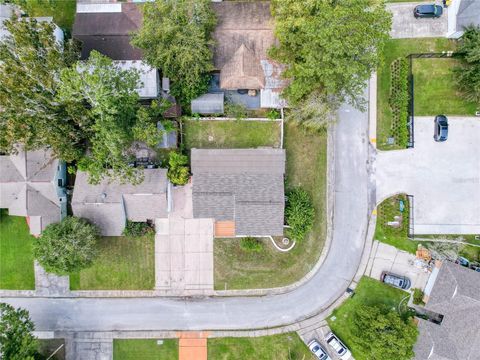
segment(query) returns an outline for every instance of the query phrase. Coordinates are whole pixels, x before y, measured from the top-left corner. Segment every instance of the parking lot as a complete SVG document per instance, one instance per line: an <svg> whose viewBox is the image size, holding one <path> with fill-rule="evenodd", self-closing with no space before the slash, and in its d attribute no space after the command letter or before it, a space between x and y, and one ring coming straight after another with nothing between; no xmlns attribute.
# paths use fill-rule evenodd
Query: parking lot
<svg viewBox="0 0 480 360"><path fill-rule="evenodd" d="M405 193L414 196L413 205L414 234L480 234L480 118L470 117L449 117L449 133L448 140L444 142L437 142L433 141L434 125L434 117L415 117L414 130L414 148L403 150L383 152L378 151L376 165L377 203L392 195L399 193Z"/></svg>

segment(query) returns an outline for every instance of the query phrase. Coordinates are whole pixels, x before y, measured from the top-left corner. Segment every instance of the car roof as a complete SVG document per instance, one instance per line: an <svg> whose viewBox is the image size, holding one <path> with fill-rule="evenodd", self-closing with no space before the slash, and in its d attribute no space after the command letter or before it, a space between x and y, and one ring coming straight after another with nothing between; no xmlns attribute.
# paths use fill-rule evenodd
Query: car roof
<svg viewBox="0 0 480 360"><path fill-rule="evenodd" d="M384 282L391 284L393 284L399 286L404 282L404 278L396 275L390 274L386 274L384 278Z"/></svg>
<svg viewBox="0 0 480 360"><path fill-rule="evenodd" d="M435 9L435 4L426 4L422 5L418 5L417 8L421 11L427 12L434 11Z"/></svg>

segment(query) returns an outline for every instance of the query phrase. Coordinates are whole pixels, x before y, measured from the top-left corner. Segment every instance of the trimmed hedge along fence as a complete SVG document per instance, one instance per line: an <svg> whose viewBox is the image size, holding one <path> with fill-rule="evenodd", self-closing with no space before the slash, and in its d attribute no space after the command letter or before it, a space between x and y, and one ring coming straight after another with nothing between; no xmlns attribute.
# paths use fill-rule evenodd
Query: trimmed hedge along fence
<svg viewBox="0 0 480 360"><path fill-rule="evenodd" d="M396 144L402 147L407 147L409 139L408 126L408 109L410 98L408 86L409 86L408 78L409 70L408 60L404 58L399 58L391 63L391 76L390 103L393 119L392 124L391 135L394 139Z"/></svg>

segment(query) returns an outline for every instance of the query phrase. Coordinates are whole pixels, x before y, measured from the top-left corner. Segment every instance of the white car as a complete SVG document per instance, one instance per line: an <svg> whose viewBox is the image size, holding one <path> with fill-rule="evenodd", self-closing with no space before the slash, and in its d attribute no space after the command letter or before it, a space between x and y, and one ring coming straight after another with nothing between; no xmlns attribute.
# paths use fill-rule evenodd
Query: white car
<svg viewBox="0 0 480 360"><path fill-rule="evenodd" d="M321 360L331 360L331 359L325 350L316 339L311 340L308 345L309 348L316 357Z"/></svg>
<svg viewBox="0 0 480 360"><path fill-rule="evenodd" d="M340 341L336 335L331 332L325 337L325 340L329 346L331 346L334 350L337 355L343 360L346 360L351 358L351 353L347 347Z"/></svg>

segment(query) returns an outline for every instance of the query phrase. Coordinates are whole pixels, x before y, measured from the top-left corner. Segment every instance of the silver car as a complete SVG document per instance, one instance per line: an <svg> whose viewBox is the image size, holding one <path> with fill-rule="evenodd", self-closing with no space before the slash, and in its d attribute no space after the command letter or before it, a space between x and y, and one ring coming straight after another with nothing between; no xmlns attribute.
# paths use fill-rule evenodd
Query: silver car
<svg viewBox="0 0 480 360"><path fill-rule="evenodd" d="M325 350L316 339L311 340L308 345L309 348L316 357L321 360L331 360L331 359Z"/></svg>
<svg viewBox="0 0 480 360"><path fill-rule="evenodd" d="M381 275L380 280L386 284L400 289L407 290L411 287L411 280L406 277L383 271Z"/></svg>
<svg viewBox="0 0 480 360"><path fill-rule="evenodd" d="M335 352L340 358L342 360L346 360L351 358L351 353L349 350L339 339L333 332L330 332L325 338L325 340L329 346L331 346Z"/></svg>

